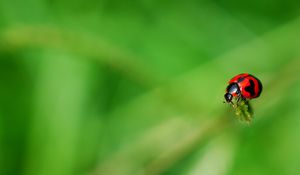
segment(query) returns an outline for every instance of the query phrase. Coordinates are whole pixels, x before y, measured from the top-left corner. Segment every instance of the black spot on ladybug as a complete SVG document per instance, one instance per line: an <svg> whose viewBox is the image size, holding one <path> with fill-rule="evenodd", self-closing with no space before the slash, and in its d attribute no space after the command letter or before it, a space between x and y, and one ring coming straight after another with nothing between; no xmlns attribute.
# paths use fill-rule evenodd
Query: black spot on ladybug
<svg viewBox="0 0 300 175"><path fill-rule="evenodd" d="M245 91L249 92L251 95L251 96L255 96L255 92L254 88L255 84L253 80L250 79L250 81L249 79L250 85L245 88Z"/></svg>
<svg viewBox="0 0 300 175"><path fill-rule="evenodd" d="M239 83L243 81L244 81L245 78L244 77L240 77L237 81L237 83Z"/></svg>

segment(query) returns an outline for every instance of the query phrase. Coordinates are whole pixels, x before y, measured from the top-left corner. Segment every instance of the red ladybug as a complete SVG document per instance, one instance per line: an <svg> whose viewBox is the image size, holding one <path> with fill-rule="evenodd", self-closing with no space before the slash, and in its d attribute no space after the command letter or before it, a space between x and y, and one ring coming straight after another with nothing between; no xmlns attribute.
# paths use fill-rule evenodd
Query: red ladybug
<svg viewBox="0 0 300 175"><path fill-rule="evenodd" d="M232 78L229 82L229 84L226 89L226 93L224 96L227 103L232 103L232 101L233 97L237 97L237 103L241 98L244 99L250 99L259 97L262 91L262 85L259 79L258 79L252 75L247 73L243 73L243 74L236 75L236 76Z"/></svg>

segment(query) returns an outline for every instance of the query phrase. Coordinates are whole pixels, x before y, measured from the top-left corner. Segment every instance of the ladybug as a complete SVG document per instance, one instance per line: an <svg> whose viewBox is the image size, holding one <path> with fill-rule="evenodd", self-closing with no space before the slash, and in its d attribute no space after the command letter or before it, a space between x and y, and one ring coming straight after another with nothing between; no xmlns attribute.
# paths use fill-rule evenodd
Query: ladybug
<svg viewBox="0 0 300 175"><path fill-rule="evenodd" d="M226 93L224 96L225 99L227 103L231 103L232 105L232 101L233 97L237 97L237 102L241 99L251 99L259 97L262 91L262 85L259 79L252 75L247 73L243 73L243 74L236 75L236 76L232 78L229 82L229 84L226 89Z"/></svg>

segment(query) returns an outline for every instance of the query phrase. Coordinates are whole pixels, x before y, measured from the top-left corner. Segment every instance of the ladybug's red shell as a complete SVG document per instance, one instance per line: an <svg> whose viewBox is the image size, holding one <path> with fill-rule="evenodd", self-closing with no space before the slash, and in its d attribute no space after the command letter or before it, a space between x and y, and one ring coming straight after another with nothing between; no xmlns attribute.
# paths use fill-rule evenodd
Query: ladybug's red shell
<svg viewBox="0 0 300 175"><path fill-rule="evenodd" d="M246 98L250 99L259 97L261 93L262 89L262 85L259 79L258 79L252 75L247 73L242 73L244 74L240 74L232 78L229 82L229 84L235 83L238 84L241 94L244 98ZM239 94L232 94L233 96L237 96Z"/></svg>

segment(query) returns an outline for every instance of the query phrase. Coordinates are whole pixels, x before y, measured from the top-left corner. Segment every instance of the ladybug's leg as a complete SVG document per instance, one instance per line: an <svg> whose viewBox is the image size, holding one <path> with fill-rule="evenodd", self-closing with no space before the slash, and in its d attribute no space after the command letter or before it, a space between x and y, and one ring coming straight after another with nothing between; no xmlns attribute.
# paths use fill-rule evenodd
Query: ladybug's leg
<svg viewBox="0 0 300 175"><path fill-rule="evenodd" d="M236 103L237 105L237 107L240 101L241 100L245 100L241 93L238 93L237 99Z"/></svg>
<svg viewBox="0 0 300 175"><path fill-rule="evenodd" d="M242 96L240 93L237 97L236 105L237 107L246 103L245 102L247 102L247 99L243 96ZM243 102L244 103L241 103L239 102Z"/></svg>
<svg viewBox="0 0 300 175"><path fill-rule="evenodd" d="M237 105L238 104L242 97L241 95L238 95L237 99L236 103L237 101Z"/></svg>

